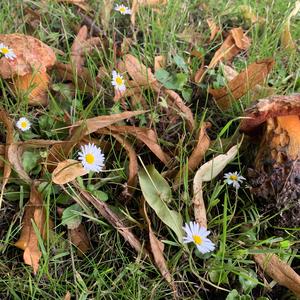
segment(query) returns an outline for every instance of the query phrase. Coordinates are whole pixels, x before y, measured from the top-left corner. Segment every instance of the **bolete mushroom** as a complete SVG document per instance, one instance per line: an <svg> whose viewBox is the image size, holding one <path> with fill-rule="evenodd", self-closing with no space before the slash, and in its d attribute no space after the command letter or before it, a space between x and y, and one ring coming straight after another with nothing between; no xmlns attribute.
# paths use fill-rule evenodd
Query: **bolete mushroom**
<svg viewBox="0 0 300 300"><path fill-rule="evenodd" d="M21 34L0 34L0 42L4 44L13 50L16 56L16 58L12 60L2 57L0 60L0 78L7 79L11 78L13 83L13 88L19 96L27 94L28 98L29 104L34 105L46 105L48 101L47 98L47 91L50 78L47 73L47 69L55 64L56 60L55 54L51 48L34 37Z"/></svg>
<svg viewBox="0 0 300 300"><path fill-rule="evenodd" d="M280 213L277 219L278 225L290 227L300 227L300 123L300 94L294 94L287 96L274 96L260 100L253 106L245 111L245 119L242 120L240 126L240 132L257 137L260 143L254 164L254 170L248 174L253 193L257 196L264 198L264 208L268 210L272 209Z"/></svg>

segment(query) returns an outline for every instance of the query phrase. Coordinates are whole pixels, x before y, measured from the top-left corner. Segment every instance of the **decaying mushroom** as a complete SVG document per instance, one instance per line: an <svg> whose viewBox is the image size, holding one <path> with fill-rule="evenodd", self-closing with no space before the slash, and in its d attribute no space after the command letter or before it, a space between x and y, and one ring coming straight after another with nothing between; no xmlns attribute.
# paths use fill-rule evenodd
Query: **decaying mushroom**
<svg viewBox="0 0 300 300"><path fill-rule="evenodd" d="M27 95L28 97L29 104L34 105L47 105L47 92L49 81L49 77L47 73L47 69L55 64L56 60L55 54L51 48L37 39L33 37L21 34L0 34L0 42L4 44L13 50L16 56L16 58L12 60L7 59L4 57L0 59L0 77L4 79L11 79L13 88L18 95Z"/></svg>
<svg viewBox="0 0 300 300"><path fill-rule="evenodd" d="M293 94L288 96L274 96L264 99L259 100L254 106L245 111L245 116L240 125L240 131L244 133L255 137L259 136L260 145L256 157L253 171L249 172L250 183L253 187L253 193L257 196L264 198L264 207L268 210L272 209L280 213L277 219L279 226L296 227L300 227L300 121L300 94Z"/></svg>

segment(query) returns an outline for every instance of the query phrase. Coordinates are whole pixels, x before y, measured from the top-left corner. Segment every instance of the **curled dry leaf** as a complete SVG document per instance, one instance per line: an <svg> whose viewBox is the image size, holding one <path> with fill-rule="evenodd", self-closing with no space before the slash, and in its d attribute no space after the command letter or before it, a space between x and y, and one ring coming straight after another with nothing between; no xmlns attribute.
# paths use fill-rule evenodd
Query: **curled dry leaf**
<svg viewBox="0 0 300 300"><path fill-rule="evenodd" d="M212 41L220 31L220 29L214 21L213 19L209 19L205 20L207 21L211 34L210 35L209 41Z"/></svg>
<svg viewBox="0 0 300 300"><path fill-rule="evenodd" d="M36 105L40 103L43 105L47 104L47 90L49 81L49 77L46 73L47 69L55 64L56 60L55 54L51 48L37 39L33 37L20 34L0 34L0 41L9 47L12 48L16 56L15 60L9 60L4 57L0 59L0 76L4 79L12 78L13 84L15 81L15 86L13 86L18 94L28 94L29 104Z"/></svg>
<svg viewBox="0 0 300 300"><path fill-rule="evenodd" d="M162 150L158 143L158 141L157 134L151 129L132 126L108 126L107 129L120 134L128 134L132 135L141 141L146 145L147 145L150 150L166 165L170 162L171 158Z"/></svg>
<svg viewBox="0 0 300 300"><path fill-rule="evenodd" d="M144 199L143 202L143 214L146 220L148 226L149 238L151 250L154 260L155 263L157 267L166 281L170 284L175 296L177 293L177 289L173 279L171 275L164 257L164 245L155 235L153 231L151 226L151 222L147 214L146 203Z"/></svg>
<svg viewBox="0 0 300 300"><path fill-rule="evenodd" d="M91 245L90 241L89 236L84 225L84 224L81 223L77 228L73 229L69 229L68 232L69 238L71 242L77 249L77 253L79 256L83 256L86 253L91 249Z"/></svg>
<svg viewBox="0 0 300 300"><path fill-rule="evenodd" d="M120 134L114 133L109 130L105 128L103 128L98 130L99 133L113 136L124 148L126 151L128 155L129 160L128 181L127 179L126 195L124 196L127 196L131 197L134 191L137 184L137 182L138 166L137 155L134 149L130 143L123 137Z"/></svg>
<svg viewBox="0 0 300 300"><path fill-rule="evenodd" d="M207 134L206 130L211 127L211 123L205 123L200 127L198 141L191 155L188 160L188 164L187 166L189 171L194 171L199 165L203 159L207 150L208 150L210 143L210 139L208 135ZM175 182L174 184L177 189L178 185L178 184L182 175L182 171L179 171L175 178ZM182 170L186 170L186 166L182 166Z"/></svg>
<svg viewBox="0 0 300 300"><path fill-rule="evenodd" d="M6 127L6 137L5 156L3 176L1 191L0 198L0 209L1 207L3 198L3 194L5 189L5 187L9 179L11 172L11 166L9 162L8 153L8 148L14 141L14 129L12 121L6 111L2 110L0 110L0 122L3 122L5 127Z"/></svg>
<svg viewBox="0 0 300 300"><path fill-rule="evenodd" d="M214 158L200 167L196 173L193 182L193 195L194 193L193 199L195 219L197 223L201 226L207 228L207 221L205 205L203 197L202 183L210 181L216 177L226 166L229 163L234 159L238 152L238 147L234 146L225 154L219 155Z"/></svg>
<svg viewBox="0 0 300 300"><path fill-rule="evenodd" d="M84 65L85 60L84 56L84 52L83 43L87 40L88 32L87 26L83 25L80 29L71 47L71 62L72 64L75 68L77 72L80 72L82 68Z"/></svg>
<svg viewBox="0 0 300 300"><path fill-rule="evenodd" d="M257 85L263 83L267 76L271 71L275 61L271 58L255 62L248 66L247 69L242 72L232 80L228 84L227 86L219 89L209 89L209 93L213 95L219 106L223 109L229 108L232 102L240 98L245 95L248 91L252 89Z"/></svg>
<svg viewBox="0 0 300 300"><path fill-rule="evenodd" d="M280 285L287 287L290 290L298 297L300 297L300 276L286 263L282 261L279 257L274 254L255 254L254 257L255 262L258 264L263 271Z"/></svg>
<svg viewBox="0 0 300 300"><path fill-rule="evenodd" d="M31 187L30 199L27 204L25 208L24 218L23 216L21 235L19 239L15 244L15 246L25 251L23 257L25 263L33 267L34 274L36 274L39 266L39 261L42 254L39 248L38 239L33 226L32 222L34 222L42 238L45 239L47 234L46 221L46 213L45 209L43 205L42 195L37 191L34 184L32 184Z"/></svg>
<svg viewBox="0 0 300 300"><path fill-rule="evenodd" d="M123 113L108 115L100 116L80 121L74 124L75 129L72 131L71 136L67 142L63 145L58 144L51 147L48 157L48 169L53 170L55 165L60 161L65 160L68 156L73 147L81 141L85 136L90 134L100 129L121 121L144 113L144 111L128 111Z"/></svg>
<svg viewBox="0 0 300 300"><path fill-rule="evenodd" d="M230 30L229 34L221 46L216 52L211 61L208 67L210 69L215 67L220 61L227 62L231 62L232 59L239 53L244 50L247 50L250 46L251 40L244 34L243 29L239 27L240 28L235 28L231 30Z"/></svg>
<svg viewBox="0 0 300 300"><path fill-rule="evenodd" d="M99 200L92 195L86 191L80 189L78 185L74 183L78 191L78 195L93 205L98 211L113 227L117 229L117 230L130 245L139 253L143 255L143 257L150 256L147 250L143 248L142 244L139 240L131 230L131 229L126 226L123 220L121 220L119 216L112 211L108 205L104 202Z"/></svg>
<svg viewBox="0 0 300 300"><path fill-rule="evenodd" d="M69 159L59 163L55 169L52 174L52 181L56 184L64 184L68 183L72 181L77 177L85 175L89 173L83 167L81 163L76 160L70 159Z"/></svg>
<svg viewBox="0 0 300 300"><path fill-rule="evenodd" d="M194 129L194 119L193 114L189 107L187 107L181 97L177 93L172 90L165 89L156 79L150 68L146 68L146 66L141 63L138 59L131 55L127 54L124 59L126 70L133 80L138 86L145 86L150 88L159 94L163 94L167 99L170 104L176 107L183 113L184 117L187 121L188 126L191 131Z"/></svg>
<svg viewBox="0 0 300 300"><path fill-rule="evenodd" d="M283 29L281 35L281 48L284 49L291 50L295 50L297 47L294 41L293 40L290 30L290 28L291 18L297 15L300 10L300 1L296 1L295 6L295 7L290 14L287 19L283 26Z"/></svg>

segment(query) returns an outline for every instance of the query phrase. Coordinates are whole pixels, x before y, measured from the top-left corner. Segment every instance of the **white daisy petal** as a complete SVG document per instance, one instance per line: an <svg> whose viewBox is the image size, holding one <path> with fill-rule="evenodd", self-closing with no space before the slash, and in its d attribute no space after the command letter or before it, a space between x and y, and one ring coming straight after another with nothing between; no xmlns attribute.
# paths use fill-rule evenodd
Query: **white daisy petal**
<svg viewBox="0 0 300 300"><path fill-rule="evenodd" d="M31 126L31 124L29 120L25 117L21 117L16 123L17 128L18 128L22 131L24 132L25 131L29 130Z"/></svg>
<svg viewBox="0 0 300 300"><path fill-rule="evenodd" d="M126 90L125 81L122 75L121 75L115 71L113 71L112 74L112 84L115 88L116 89L122 92Z"/></svg>
<svg viewBox="0 0 300 300"><path fill-rule="evenodd" d="M6 58L12 60L15 58L16 58L16 56L13 50L8 47L2 43L0 43L0 54L1 54Z"/></svg>
<svg viewBox="0 0 300 300"><path fill-rule="evenodd" d="M81 150L78 154L78 160L80 160L85 170L88 171L98 172L102 171L102 170L104 166L104 162L105 158L100 148L99 148L93 144L88 143L90 144L82 146L81 145Z"/></svg>
<svg viewBox="0 0 300 300"><path fill-rule="evenodd" d="M130 16L131 12L131 9L130 9L122 4L123 5L116 5L115 7L115 11L117 11L121 13L123 15L129 14Z"/></svg>
<svg viewBox="0 0 300 300"><path fill-rule="evenodd" d="M240 183L244 182L243 181L243 180L247 180L242 176L236 171L237 172L230 172L225 174L224 177L225 180L223 181L229 185L231 185L237 189L240 187Z"/></svg>
<svg viewBox="0 0 300 300"><path fill-rule="evenodd" d="M205 228L200 226L197 222L189 222L188 224L187 222L183 228L186 234L186 235L183 239L184 244L185 243L194 243L199 251L202 253L206 253L211 251L215 249L215 245L206 237L209 235L210 231L209 231Z"/></svg>

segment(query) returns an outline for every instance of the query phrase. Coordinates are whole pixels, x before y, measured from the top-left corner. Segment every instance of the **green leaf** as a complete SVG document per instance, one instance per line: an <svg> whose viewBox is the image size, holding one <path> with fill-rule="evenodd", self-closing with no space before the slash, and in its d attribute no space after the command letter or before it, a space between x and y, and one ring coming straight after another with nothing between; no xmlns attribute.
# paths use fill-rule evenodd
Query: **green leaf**
<svg viewBox="0 0 300 300"><path fill-rule="evenodd" d="M74 229L78 227L81 223L82 219L82 216L78 213L81 212L82 212L81 206L78 204L74 204L70 206L63 211L61 224L64 225L65 225L69 228L67 229Z"/></svg>
<svg viewBox="0 0 300 300"><path fill-rule="evenodd" d="M138 173L141 189L144 197L147 202L161 220L163 222L176 233L178 240L182 242L183 237L182 222L183 224L182 217L178 212L169 209L166 203L171 200L171 189L168 184L166 180L160 175L153 165L149 165Z"/></svg>
<svg viewBox="0 0 300 300"><path fill-rule="evenodd" d="M189 102L191 101L192 93L193 92L191 88L186 88L182 90L182 95L185 101Z"/></svg>
<svg viewBox="0 0 300 300"><path fill-rule="evenodd" d="M184 72L188 73L189 72L188 69L187 65L183 58L181 56L177 55L174 56L174 61L178 67L184 70Z"/></svg>
<svg viewBox="0 0 300 300"><path fill-rule="evenodd" d="M243 289L244 293L248 294L249 293L253 290L252 289L256 287L258 283L257 277L255 272L253 270L249 269L249 270L242 272L239 276L239 281Z"/></svg>
<svg viewBox="0 0 300 300"><path fill-rule="evenodd" d="M24 151L24 152L22 156L22 161L23 167L26 173L28 173L33 170L37 165L38 167L38 162L41 157L40 158L40 153L35 151Z"/></svg>
<svg viewBox="0 0 300 300"><path fill-rule="evenodd" d="M108 200L108 196L107 193L104 192L99 190L93 190L95 191L90 191L92 195L93 195L98 199L105 202L106 201Z"/></svg>
<svg viewBox="0 0 300 300"><path fill-rule="evenodd" d="M163 69L160 69L156 71L155 74L156 79L162 83L163 84L169 80L171 76L169 72Z"/></svg>
<svg viewBox="0 0 300 300"><path fill-rule="evenodd" d="M237 290L235 289L234 289L227 295L226 300L239 300L240 298L240 296Z"/></svg>

